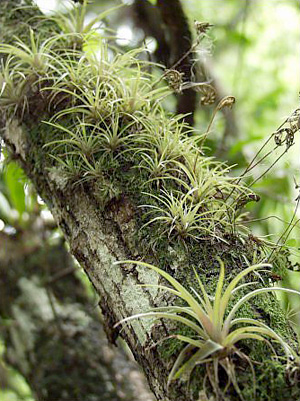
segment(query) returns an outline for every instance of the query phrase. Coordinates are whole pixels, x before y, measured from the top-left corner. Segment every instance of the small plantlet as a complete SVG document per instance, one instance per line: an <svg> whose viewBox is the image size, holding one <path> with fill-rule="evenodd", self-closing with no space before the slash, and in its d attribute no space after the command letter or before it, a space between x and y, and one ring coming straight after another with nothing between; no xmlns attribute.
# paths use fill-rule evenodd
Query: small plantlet
<svg viewBox="0 0 300 401"><path fill-rule="evenodd" d="M195 269L194 270L196 280L198 284L198 290L192 287L188 290L169 274L153 265L138 261L126 261L117 263L135 264L139 266L151 269L156 272L169 283L170 287L162 285L154 286L176 296L186 303L186 306L177 306L173 305L153 308L151 311L131 316L120 321L115 326L126 323L134 319L149 317L153 318L173 320L186 326L193 331L194 335L190 337L179 334L172 335L166 338L175 338L185 345L177 357L168 378L168 386L174 380L181 378L187 380L197 365L205 365L208 379L217 396L224 400L226 390L231 383L242 400L244 399L238 383L235 371L236 357L246 360L252 371L253 375L254 397L255 395L255 380L253 364L250 359L238 347L238 343L243 340L263 341L270 345L271 349L275 352L268 340L274 340L281 345L288 362L291 358L299 360L295 352L282 337L270 327L261 321L246 317L236 317L237 312L247 301L256 296L270 292L281 291L300 295L298 291L277 287L259 288L248 292L234 303L229 310L229 301L242 289L259 283L251 282L240 284L243 279L252 272L271 267L271 265L263 264L252 265L242 271L224 287L225 273L224 263L219 259L220 273L214 294L208 294L205 287ZM227 373L228 383L223 393L219 381L219 371L220 367Z"/></svg>
<svg viewBox="0 0 300 401"><path fill-rule="evenodd" d="M162 234L166 234L170 236L174 234L178 235L182 240L190 238L197 240L201 239L204 240L214 237L222 240L212 228L210 223L214 223L214 215L215 211L206 210L204 202L199 202L195 204L189 201L189 198L192 194L193 190L192 190L184 194L179 195L162 191L159 197L153 194L148 193L148 196L155 199L161 205L143 205L140 207L151 209L145 215L153 214L157 215L147 222L145 226L159 221L162 228Z"/></svg>
<svg viewBox="0 0 300 401"><path fill-rule="evenodd" d="M0 51L7 55L7 60L1 69L0 105L13 116L17 113L19 117L30 111L28 104L33 95L38 100L42 99L52 117L45 122L51 131L51 139L44 138L44 147L51 150L49 168L58 167L72 183L93 182L91 189L98 188L105 180L105 187L110 189L116 183L111 173L122 183L121 187L129 193L134 190L133 183L137 179L148 199L143 202L150 212L145 215L145 226L156 223L159 233L167 233L168 241L181 241L185 246L187 241L227 241L228 235L235 234L240 212L239 198L246 199L252 191L235 183L236 179L229 177L230 167L204 155L202 147L206 134L197 133L183 122L184 116L167 115L161 103L164 98L173 92L165 85L155 88L154 78L147 70L155 64L140 59L143 48L123 53L111 46L104 37L98 41L97 52L92 49L86 50L84 46L68 48L64 39L78 35L82 41L89 40L88 28L93 30L106 12L85 26L84 19L87 1L81 6L73 8L70 25L64 24L65 16L59 16L62 32L41 43L34 31L30 31L30 43L26 44L18 38L15 45L0 45ZM215 90L207 83L183 82L183 75L173 66L162 76L168 76L173 90L180 91L190 87L202 93L204 102L208 104L215 100ZM234 97L226 97L218 104L217 110L232 105ZM203 25L197 43L203 38L207 27ZM49 118L47 112L42 118Z"/></svg>
<svg viewBox="0 0 300 401"><path fill-rule="evenodd" d="M64 39L70 42L71 46L76 49L81 47L83 43L86 36L94 33L100 24L102 29L107 31L103 22L104 18L111 12L125 6L122 4L117 6L109 9L101 13L86 23L86 18L87 6L90 2L87 0L79 0L80 6L73 5L71 9L66 8L66 12L56 13L56 15L46 18L53 21L57 24L61 31L64 36ZM102 37L99 35L100 39Z"/></svg>
<svg viewBox="0 0 300 401"><path fill-rule="evenodd" d="M29 107L28 102L28 81L26 77L23 73L18 71L11 67L11 61L12 59L10 55L4 64L3 59L0 74L0 105L1 109L11 114L12 117L16 115L19 112L22 117Z"/></svg>
<svg viewBox="0 0 300 401"><path fill-rule="evenodd" d="M57 71L57 68L55 58L51 50L54 44L59 38L55 36L50 38L41 43L39 41L32 29L30 29L30 44L28 45L20 39L16 37L15 45L5 44L0 44L0 53L9 55L11 58L11 66L15 69L27 76L33 75L37 78L43 76L50 71Z"/></svg>

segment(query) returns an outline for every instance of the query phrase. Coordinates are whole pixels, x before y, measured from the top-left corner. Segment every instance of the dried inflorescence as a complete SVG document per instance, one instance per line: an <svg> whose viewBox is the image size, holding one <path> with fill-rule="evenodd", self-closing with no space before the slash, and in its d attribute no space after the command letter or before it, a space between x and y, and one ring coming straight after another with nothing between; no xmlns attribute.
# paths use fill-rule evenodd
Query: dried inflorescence
<svg viewBox="0 0 300 401"><path fill-rule="evenodd" d="M298 108L287 118L285 124L284 122L284 127L278 129L274 134L274 139L275 143L277 146L281 146L284 144L286 144L287 149L291 147L294 143L294 137L296 132L300 130L300 109Z"/></svg>
<svg viewBox="0 0 300 401"><path fill-rule="evenodd" d="M184 74L180 72L175 69L166 69L164 74L165 78L167 81L169 86L175 93L179 93L182 91L182 87Z"/></svg>
<svg viewBox="0 0 300 401"><path fill-rule="evenodd" d="M216 101L216 92L215 88L211 85L207 84L203 84L199 89L198 91L201 93L200 104L205 106L208 105L214 104Z"/></svg>

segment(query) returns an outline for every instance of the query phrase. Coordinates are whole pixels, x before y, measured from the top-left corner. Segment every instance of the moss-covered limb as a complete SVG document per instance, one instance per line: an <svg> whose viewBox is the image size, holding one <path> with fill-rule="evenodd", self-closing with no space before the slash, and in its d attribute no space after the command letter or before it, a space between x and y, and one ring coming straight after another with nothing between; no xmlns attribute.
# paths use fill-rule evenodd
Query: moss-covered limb
<svg viewBox="0 0 300 401"><path fill-rule="evenodd" d="M199 136L188 138L183 132L185 127L178 119L165 113L158 101L167 93L164 87L161 92L152 91L151 78L142 72L143 63L136 60L132 54L117 55L111 60L107 55L107 49L102 42L103 59L100 63L74 54L59 52L55 65L47 77L53 84L46 90L43 79L39 80L43 90L27 97L28 107L24 110L4 108L2 116L3 137L12 154L21 164L50 208L70 245L71 250L84 268L101 299L100 304L105 318L107 334L112 342L119 333L113 329L113 324L129 315L145 311L154 305L174 303L173 297L169 297L155 287L145 288L138 284L158 284L159 277L152 270L114 265L115 261L127 259L149 259L173 275L188 287L195 282L192 266L196 267L208 293L213 297L220 268L217 257L221 258L225 264L227 281L257 259L260 251L247 236L238 233L237 215L241 204L254 198L247 188L236 186L228 176L228 168L211 159L206 158L196 144ZM154 324L153 320L135 321L121 333L128 343L136 359L142 366L157 399L188 401L198 397L205 375L211 375L210 364L206 365L207 371L199 369L190 391L184 383L174 382L168 392L166 384L174 353L165 352L164 347L147 347L177 329L164 324ZM286 325L285 316L270 294L261 301L253 301L245 306L241 317L259 318L268 323L294 348L293 335ZM237 391L246 392L244 384L252 379L251 363L241 372L245 364L240 355L248 354L259 361L272 358L270 348L256 346L251 348L244 342L235 362L239 385L227 387L227 394L233 401L242 397ZM226 376L223 372L220 388L226 388ZM295 386L289 386L291 399L295 399L294 394ZM27 62L24 75L32 71ZM274 371L282 378L282 368ZM212 389L220 397L219 386ZM267 274L259 277L268 280ZM274 307L269 309L270 301Z"/></svg>
<svg viewBox="0 0 300 401"><path fill-rule="evenodd" d="M105 213L100 213L100 206L91 194L86 192L85 187L77 187L76 191L66 183L61 174L43 170L38 149L29 148L27 143L23 143L25 152L16 154L25 170L48 205L70 245L71 251L84 268L101 299L100 304L105 318L106 332L110 340L114 342L118 333L111 327L119 320L133 313L147 309L152 305L151 298L147 290L137 286L141 282L137 273L128 272L122 266L114 266L113 262L133 257L134 251L130 242L132 231L128 235L128 227L133 224L133 216L123 211L130 209L127 205L128 201L125 197L117 202L113 202ZM155 362L159 357L155 349L150 352L145 349L146 342L149 337L151 322L146 322L133 324L130 330L124 330L123 334L135 356L146 372L149 383L157 397L166 400L167 396L165 386L167 375L166 367L162 364L155 367ZM147 283L151 282L156 285L158 279L157 275L147 275ZM10 140L15 137L10 132L9 138L6 142L11 149L16 149L15 145ZM33 158L36 154L38 159Z"/></svg>
<svg viewBox="0 0 300 401"><path fill-rule="evenodd" d="M18 0L11 1L7 0L1 1L0 20L0 24L1 28L5 26L5 30L2 29L1 34L2 43L13 43L17 37L24 39L24 38L28 38L29 27L37 32L41 35L40 38L42 40L49 36L52 33L57 32L57 27L53 22L51 23L44 21L43 26L43 30L39 31L41 13L38 7L29 0L22 1ZM20 8L25 6L27 8L25 14L23 9Z"/></svg>
<svg viewBox="0 0 300 401"><path fill-rule="evenodd" d="M6 361L23 375L30 386L37 401L69 400L112 401L118 400L137 401L151 400L151 396L145 388L136 368L119 349L108 345L99 317L87 295L81 280L76 277L77 273L72 261L63 244L43 246L37 236L28 230L13 236L2 233L0 237L0 249L6 249L0 255L0 316L9 322L1 332L6 344Z"/></svg>

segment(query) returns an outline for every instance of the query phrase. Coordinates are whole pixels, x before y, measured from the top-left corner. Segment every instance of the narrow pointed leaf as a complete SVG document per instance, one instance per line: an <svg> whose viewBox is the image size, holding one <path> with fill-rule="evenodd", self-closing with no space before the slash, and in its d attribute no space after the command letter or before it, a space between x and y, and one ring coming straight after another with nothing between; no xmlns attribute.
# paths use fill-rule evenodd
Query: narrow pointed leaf
<svg viewBox="0 0 300 401"><path fill-rule="evenodd" d="M207 340L201 348L178 370L174 376L174 380L186 374L190 374L197 364L208 357L210 357L217 352L223 350L223 347L219 344L210 340Z"/></svg>
<svg viewBox="0 0 300 401"><path fill-rule="evenodd" d="M225 291L222 297L221 304L221 306L220 316L223 321L224 314L230 298L234 289L235 289L237 285L245 276L251 272L264 267L271 267L271 265L267 264L257 264L259 265L254 265L247 268L241 272L230 282Z"/></svg>
<svg viewBox="0 0 300 401"><path fill-rule="evenodd" d="M220 327L222 322L220 314L220 304L222 293L223 286L224 282L225 272L224 264L221 259L217 258L220 264L220 272L219 279L217 285L217 287L215 293L215 298L213 306L213 320L214 324L216 327Z"/></svg>
<svg viewBox="0 0 300 401"><path fill-rule="evenodd" d="M193 309L198 316L198 321L207 332L212 332L213 326L212 328L212 323L203 309L200 305L184 287L175 279L165 271L157 267L147 263L138 261L133 261L128 260L124 261L114 262L120 264L125 263L134 264L146 267L151 269L155 271L160 275L166 279L176 290L180 292L180 297L187 302L189 306Z"/></svg>
<svg viewBox="0 0 300 401"><path fill-rule="evenodd" d="M241 306L246 302L257 295L259 295L265 293L278 291L287 292L287 293L300 295L300 292L295 290L285 288L281 287L265 287L267 288L263 288L252 291L240 299L238 301L231 310L225 321L224 326L224 330L229 331L230 326L233 319L236 313Z"/></svg>
<svg viewBox="0 0 300 401"><path fill-rule="evenodd" d="M116 327L121 324L126 323L132 320L142 318L150 317L160 319L158 318L163 318L171 320L174 320L183 324L191 328L198 334L201 336L203 335L203 331L199 326L188 319L176 314L164 312L144 312L146 313L142 313L131 316L123 319L114 325L114 327Z"/></svg>
<svg viewBox="0 0 300 401"><path fill-rule="evenodd" d="M194 346L193 346L189 344L188 345L183 348L183 349L179 354L174 364L168 377L167 386L168 387L173 379L176 372L184 361L188 353L193 350Z"/></svg>

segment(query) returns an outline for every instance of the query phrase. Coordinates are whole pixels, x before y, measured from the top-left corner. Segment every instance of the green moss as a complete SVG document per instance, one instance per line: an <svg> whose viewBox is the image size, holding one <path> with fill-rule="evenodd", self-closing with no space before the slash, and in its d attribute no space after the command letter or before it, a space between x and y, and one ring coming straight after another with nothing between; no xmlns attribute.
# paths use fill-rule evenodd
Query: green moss
<svg viewBox="0 0 300 401"><path fill-rule="evenodd" d="M257 370L256 376L257 392L257 399L264 401L287 401L293 399L299 399L300 395L300 389L297 385L292 387L287 384L286 377L286 366L274 360L264 360ZM246 400L250 399L249 394L250 388L245 386L245 390L244 388L243 394Z"/></svg>
<svg viewBox="0 0 300 401"><path fill-rule="evenodd" d="M251 362L255 370L255 374L263 380L265 372L265 365L272 366L275 360L275 356L267 343L255 340L244 340L237 343L236 348L250 359L250 363L245 359L236 357L232 359L235 367L238 384L246 400L253 399L253 385L249 386L249 381L252 375ZM283 312L276 297L271 293L258 296L249 303L244 304L237 313L236 318L253 318L262 320L277 332L295 350L297 346L295 334L292 329L287 323ZM216 290L216 284L219 274L219 265L215 259L217 255L212 252L219 252L208 244L203 255L198 255L193 261L208 293L213 296ZM282 346L273 342L273 348L280 357L281 363L277 363L272 372L272 396L260 394L260 400L270 400L276 395L276 386L280 387L279 398L273 398L280 400L283 393L282 386L290 393L298 394L296 389L288 389L285 377L282 373L286 368L285 358ZM178 268L174 273L177 279L187 288L192 287L199 291L198 285L192 269L192 264L186 264L182 269ZM182 348L182 344L178 340L170 339L160 345L159 350L163 358L175 362L176 357ZM245 267L242 261L242 253L239 260L237 259L238 249L227 257L226 283L234 277ZM191 391L197 393L201 389L205 368L203 367L194 371L193 376L199 379L191 382ZM191 329L181 325L177 325L176 329L172 329L172 324L169 332L190 337L194 334ZM224 371L219 367L220 383L220 388L225 388L228 379ZM239 299L250 290L246 287L239 291ZM178 299L171 302L183 306L184 302ZM257 277L249 276L246 281L257 281ZM227 396L235 392L231 386L227 391ZM251 290L263 286L263 282L259 285L251 286ZM268 280L268 274L262 274L261 278ZM229 304L228 311L234 305L234 299ZM266 381L261 385L266 386ZM209 253L210 259L206 258Z"/></svg>
<svg viewBox="0 0 300 401"><path fill-rule="evenodd" d="M199 146L199 135L186 136L187 127L180 118L166 113L159 102L170 92L166 87L155 88L152 77L141 70L147 64L136 59L137 52L108 56L108 46L103 42L101 50L103 58L100 62L68 49L64 52L57 48L57 70L53 70L53 75L39 81L41 91L34 96L29 89L28 96L30 106L23 118L27 134L29 163L35 165L36 172L49 171L49 176L64 190L74 190L75 185L83 185L99 206L99 213L112 211L121 197L128 197L136 209L134 229L127 230L127 242L137 254L149 254L159 267L169 272L187 288L198 288L193 269L195 267L209 295L214 296L220 268L217 256L224 262L226 269L226 283L265 252L257 243L239 232L236 222L240 201L251 194L251 190L241 185L236 187L234 179L228 177L228 167L204 155ZM261 318L296 348L295 338L275 297L270 294L256 297L251 304L245 304L239 311L239 317ZM284 377L281 364L265 360L271 354L267 344L256 341L245 341L237 346L254 361L258 361L258 383L267 385L263 369L273 375L272 392L276 395L276 386L283 386ZM166 359L175 357L181 346L179 342L170 339L159 346L159 354ZM239 372L239 382L247 400L250 396L245 383L252 374L248 364L243 372ZM284 277L286 257L276 256L275 271ZM269 274L261 273L261 286L268 286ZM179 325L175 331L187 335L191 334L187 328ZM198 380L191 392L201 387L202 381ZM203 377L204 368L200 367L196 377ZM31 67L26 66L23 74L32 74ZM239 298L249 290L246 286L240 293ZM249 276L248 280L257 281L257 277ZM50 125L41 122L51 119ZM32 124L33 117L37 117L37 122ZM41 195L46 197L47 188ZM153 328L159 331L159 325Z"/></svg>
<svg viewBox="0 0 300 401"><path fill-rule="evenodd" d="M19 8L17 3L17 1L4 0L1 2L0 17L0 26L5 25L5 29L1 29L2 43L13 44L17 37L25 41L28 40L29 27L36 31L41 40L45 40L54 34L59 32L54 23L46 19L41 19L41 13L39 8L35 5L33 5L31 0L19 1ZM26 28L27 25L28 31Z"/></svg>

